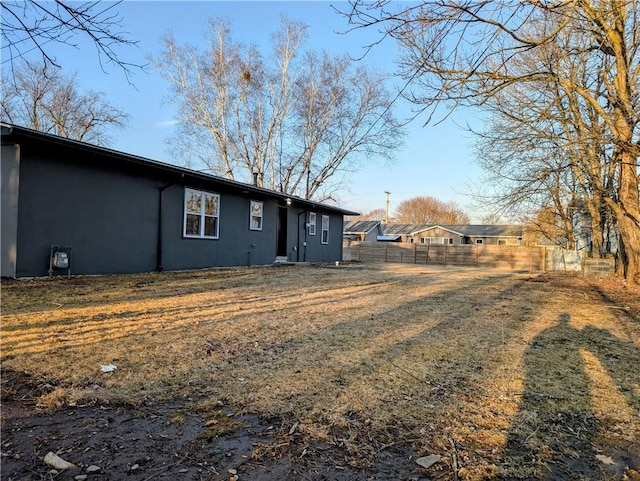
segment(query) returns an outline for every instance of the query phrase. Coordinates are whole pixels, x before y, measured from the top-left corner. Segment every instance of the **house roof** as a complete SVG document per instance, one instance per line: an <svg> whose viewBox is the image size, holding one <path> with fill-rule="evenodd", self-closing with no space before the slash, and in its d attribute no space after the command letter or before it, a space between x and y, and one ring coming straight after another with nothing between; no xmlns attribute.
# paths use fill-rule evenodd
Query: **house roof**
<svg viewBox="0 0 640 481"><path fill-rule="evenodd" d="M431 227L431 225L425 224L383 224L382 229L385 235L403 235L410 236L427 228Z"/></svg>
<svg viewBox="0 0 640 481"><path fill-rule="evenodd" d="M349 211L338 207L305 199L285 193L275 191L261 187L236 181L194 170L118 151L71 139L50 134L3 122L1 128L2 143L18 142L22 139L31 139L41 142L63 146L81 151L118 159L128 166L135 167L144 167L152 170L174 174L185 179L197 179L201 181L225 185L249 193L253 193L270 196L287 201L288 200L308 208L321 208L325 210L337 212L346 215L359 215L358 212Z"/></svg>
<svg viewBox="0 0 640 481"><path fill-rule="evenodd" d="M440 228L450 232L455 235L470 237L522 237L523 233L523 225L445 225L423 224L383 224L383 231L385 235L389 235L393 234L411 236L436 228Z"/></svg>
<svg viewBox="0 0 640 481"><path fill-rule="evenodd" d="M451 226L442 226L445 227L449 227L453 230L458 231L469 237L523 237L523 225L453 225Z"/></svg>
<svg viewBox="0 0 640 481"><path fill-rule="evenodd" d="M372 231L377 228L382 223L379 221L368 220L366 221L345 221L343 227L343 234L366 234Z"/></svg>

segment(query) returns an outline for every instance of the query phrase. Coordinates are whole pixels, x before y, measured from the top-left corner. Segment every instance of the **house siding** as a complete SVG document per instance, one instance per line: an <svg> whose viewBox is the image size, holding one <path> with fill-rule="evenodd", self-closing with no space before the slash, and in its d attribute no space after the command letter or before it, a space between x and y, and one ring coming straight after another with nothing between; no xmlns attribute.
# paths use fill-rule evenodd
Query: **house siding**
<svg viewBox="0 0 640 481"><path fill-rule="evenodd" d="M165 191L162 228L163 235L162 262L163 268L169 270L232 266L243 266L261 264L269 264L274 261L276 248L275 223L278 208L277 201L236 195L223 188L216 189L209 186L191 184L186 186L180 185L172 186ZM183 236L184 192L185 187L204 190L220 194L219 239L186 238ZM259 200L264 202L263 227L261 231L254 231L249 229L249 214L250 200Z"/></svg>
<svg viewBox="0 0 640 481"><path fill-rule="evenodd" d="M312 212L316 212L317 218L316 235L306 235L306 250L304 244L305 240L305 221L301 221L299 229L300 236L299 239L290 237L291 246L297 246L297 251L300 252L300 260L308 262L332 262L336 260L342 260L342 236L343 216L320 209L313 209ZM322 244L322 215L329 215L329 244ZM291 221L295 222L293 217L297 218L298 214L305 211L303 209L299 209L290 213ZM301 214L301 218L306 218L306 214Z"/></svg>
<svg viewBox="0 0 640 481"><path fill-rule="evenodd" d="M66 157L54 157L37 154L21 158L18 235L17 276L42 276L48 273L51 245L68 246L72 248L71 270L76 274L136 272L154 270L156 263L158 182L150 179L131 176L83 159L87 165L70 160Z"/></svg>
<svg viewBox="0 0 640 481"><path fill-rule="evenodd" d="M19 146L15 145L1 146L0 158L2 159L0 177L1 185L0 189L1 197L0 203L1 209L0 215L2 220L2 225L0 230L2 255L0 260L1 274L2 277L16 277L17 251L18 212L19 194L20 158L20 151Z"/></svg>

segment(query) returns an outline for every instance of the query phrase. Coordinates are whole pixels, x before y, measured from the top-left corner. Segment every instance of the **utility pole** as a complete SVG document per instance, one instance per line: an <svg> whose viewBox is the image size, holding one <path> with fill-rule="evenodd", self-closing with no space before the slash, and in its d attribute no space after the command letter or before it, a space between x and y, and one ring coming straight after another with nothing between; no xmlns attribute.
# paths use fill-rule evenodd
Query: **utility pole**
<svg viewBox="0 0 640 481"><path fill-rule="evenodd" d="M389 199L390 193L389 191L385 191L386 197L386 211L385 220L384 224L389 223Z"/></svg>

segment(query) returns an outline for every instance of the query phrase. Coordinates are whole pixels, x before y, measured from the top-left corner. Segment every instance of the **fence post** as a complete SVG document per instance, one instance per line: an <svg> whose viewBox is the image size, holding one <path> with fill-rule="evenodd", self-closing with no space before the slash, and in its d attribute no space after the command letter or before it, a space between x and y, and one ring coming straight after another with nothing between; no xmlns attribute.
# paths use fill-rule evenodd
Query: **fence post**
<svg viewBox="0 0 640 481"><path fill-rule="evenodd" d="M447 254L447 245L445 242L444 246L443 263L443 264L446 268Z"/></svg>

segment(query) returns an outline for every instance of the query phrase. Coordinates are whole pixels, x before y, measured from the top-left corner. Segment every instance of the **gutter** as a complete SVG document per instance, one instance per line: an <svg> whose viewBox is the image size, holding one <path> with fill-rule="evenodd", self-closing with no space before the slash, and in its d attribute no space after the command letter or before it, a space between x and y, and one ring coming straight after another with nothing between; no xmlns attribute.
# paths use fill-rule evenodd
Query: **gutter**
<svg viewBox="0 0 640 481"><path fill-rule="evenodd" d="M158 272L164 272L163 261L163 207L164 191L168 188L175 184L171 183L163 186L159 188L158 220L157 250L157 266L156 268Z"/></svg>

